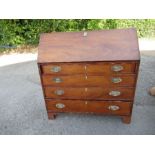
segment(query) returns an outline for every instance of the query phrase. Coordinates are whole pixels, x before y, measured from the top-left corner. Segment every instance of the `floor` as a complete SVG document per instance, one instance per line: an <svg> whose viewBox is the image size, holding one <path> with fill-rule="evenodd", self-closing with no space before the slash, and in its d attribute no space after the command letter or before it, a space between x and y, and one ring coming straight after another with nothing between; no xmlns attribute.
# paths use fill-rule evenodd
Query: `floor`
<svg viewBox="0 0 155 155"><path fill-rule="evenodd" d="M84 135L82 134L91 135L117 135L128 134L126 135L134 134L138 135L149 134L155 134L155 97L148 94L149 87L155 86L155 56L144 56L143 54L140 67L140 72L137 86L135 102L133 110L133 114L132 121L130 125L122 124L120 117L107 116L84 114L60 114L55 120L49 121L47 117L41 88L40 83L36 61L30 61L22 63L12 64L5 66L0 66L0 134L3 135L44 135L66 135L70 134L75 135Z"/></svg>

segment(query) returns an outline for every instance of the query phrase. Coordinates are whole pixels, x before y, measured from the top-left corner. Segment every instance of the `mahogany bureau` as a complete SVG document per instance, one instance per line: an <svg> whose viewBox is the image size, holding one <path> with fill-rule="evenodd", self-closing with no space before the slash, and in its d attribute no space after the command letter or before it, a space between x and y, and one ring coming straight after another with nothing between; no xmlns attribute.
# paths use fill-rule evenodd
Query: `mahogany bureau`
<svg viewBox="0 0 155 155"><path fill-rule="evenodd" d="M139 52L137 34L135 29L117 29L115 30L105 30L81 32L57 32L41 34L39 46L38 59L38 64L42 86L48 117L50 119L54 119L56 114L64 112L106 114L110 115L121 116L123 123L130 123L131 119L133 105L136 86L137 77L140 60L140 56Z"/></svg>

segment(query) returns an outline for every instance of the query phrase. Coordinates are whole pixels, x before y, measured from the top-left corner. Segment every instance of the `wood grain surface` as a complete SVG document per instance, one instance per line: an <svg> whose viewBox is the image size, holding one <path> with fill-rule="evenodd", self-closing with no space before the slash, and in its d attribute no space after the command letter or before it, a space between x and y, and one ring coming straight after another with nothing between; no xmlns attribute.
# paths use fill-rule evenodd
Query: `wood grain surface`
<svg viewBox="0 0 155 155"><path fill-rule="evenodd" d="M42 75L43 83L44 86L61 86L66 87L70 86L75 87L85 87L98 86L102 87L117 86L126 86L133 87L135 86L136 76L135 74L123 75L125 74L116 74L118 75L105 76L99 75L101 76L93 75L76 75L60 76L46 75ZM112 78L121 78L122 81L118 83L114 83L112 82ZM61 82L57 83L55 80L56 78L61 80Z"/></svg>
<svg viewBox="0 0 155 155"><path fill-rule="evenodd" d="M132 110L135 92L140 61L140 55L136 30L131 28L131 29L102 30L96 31L88 31L84 37L84 32L60 32L46 33L41 35L39 44L38 61L37 59L38 64L43 93L46 105L47 113L49 119L54 119L57 113L65 112L107 114L121 116L124 123L130 123L131 121ZM114 97L111 92L116 92L120 95ZM116 70L121 66L122 70L118 71L114 71L114 65ZM116 110L112 110L111 107L119 108ZM116 79L119 79L119 83L115 83Z"/></svg>
<svg viewBox="0 0 155 155"><path fill-rule="evenodd" d="M139 60L140 58L136 30L134 29L118 29L114 30L104 30L92 31L88 31L86 37L83 36L84 32L58 32L48 33L42 34L40 38L38 58L38 63L59 62L76 62L97 61L114 61L135 60Z"/></svg>
<svg viewBox="0 0 155 155"><path fill-rule="evenodd" d="M85 63L58 63L46 64L42 65L42 70L43 74L61 75L76 74L95 74L104 74L102 75L110 74L127 73L135 73L135 66L137 62L131 61L133 62L128 62L129 61L125 62L112 62L106 63L108 62L103 62ZM116 65L121 65L123 68L123 70L116 72L112 70L112 67ZM52 69L55 67L59 67L62 69L58 72L54 72Z"/></svg>
<svg viewBox="0 0 155 155"><path fill-rule="evenodd" d="M68 87L45 87L45 96L46 98L50 98L71 99L88 99L105 100L133 100L134 94L134 88L133 88L127 87L129 88L121 87L111 88L93 87L83 88L85 87L80 88ZM112 91L120 91L121 94L118 96L112 96L108 94ZM62 95L58 95L57 96L56 91L59 91L60 90L64 92Z"/></svg>
<svg viewBox="0 0 155 155"><path fill-rule="evenodd" d="M99 113L119 115L130 115L131 111L131 102L115 101L97 101L79 100L46 100L46 101L48 112L52 111L53 112L59 113L60 112L84 112L95 113ZM109 109L109 106L119 106L119 110L115 110L113 111ZM65 105L65 107L61 109L58 108L57 109L56 104L60 104L60 103Z"/></svg>

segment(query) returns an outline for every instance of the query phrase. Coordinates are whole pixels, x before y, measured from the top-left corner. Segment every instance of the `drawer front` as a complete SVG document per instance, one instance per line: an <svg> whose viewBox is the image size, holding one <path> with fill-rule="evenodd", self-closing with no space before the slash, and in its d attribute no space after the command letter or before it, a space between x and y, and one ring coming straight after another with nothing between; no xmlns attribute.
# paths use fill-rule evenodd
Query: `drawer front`
<svg viewBox="0 0 155 155"><path fill-rule="evenodd" d="M129 73L134 73L135 71L135 63L133 62L95 62L93 63L62 63L54 64L42 65L42 68L43 74L48 74L59 75L78 74L103 74L107 75L105 74Z"/></svg>
<svg viewBox="0 0 155 155"><path fill-rule="evenodd" d="M130 75L123 75L116 74L118 75L105 76L99 75L101 76L95 76L87 75L89 76L84 75L62 76L44 75L42 76L43 80L43 85L48 86L67 86L98 86L102 87L115 86L129 86L131 87L135 85L135 79L136 79L134 74Z"/></svg>
<svg viewBox="0 0 155 155"><path fill-rule="evenodd" d="M72 99L79 99L86 98L85 89L86 88L70 88L54 87L46 87L44 88L45 92L45 97L50 98L57 98Z"/></svg>
<svg viewBox="0 0 155 155"><path fill-rule="evenodd" d="M131 112L131 102L113 101L97 101L79 100L46 100L47 108L48 111L57 112L82 112L99 113L109 114L124 115L129 115Z"/></svg>
<svg viewBox="0 0 155 155"><path fill-rule="evenodd" d="M80 64L76 63L59 63L57 64L52 64L46 65L42 65L42 68L43 74L51 74L55 75L64 74L84 74L85 72L85 65L78 63Z"/></svg>
<svg viewBox="0 0 155 155"><path fill-rule="evenodd" d="M127 73L135 73L135 63L133 62L118 62L108 63L104 63L100 62L102 63L87 64L86 66L86 70L88 74L113 74L124 73L122 74Z"/></svg>
<svg viewBox="0 0 155 155"><path fill-rule="evenodd" d="M75 88L57 87L46 87L44 88L45 92L45 97L47 98L51 98L72 99L90 99L113 100L132 100L134 96L134 88L109 88L95 87Z"/></svg>

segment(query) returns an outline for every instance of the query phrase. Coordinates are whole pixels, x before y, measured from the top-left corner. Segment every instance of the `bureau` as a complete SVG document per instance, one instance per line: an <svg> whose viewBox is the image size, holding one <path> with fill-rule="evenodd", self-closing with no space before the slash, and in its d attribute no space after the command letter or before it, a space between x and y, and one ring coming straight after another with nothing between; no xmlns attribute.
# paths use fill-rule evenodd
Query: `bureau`
<svg viewBox="0 0 155 155"><path fill-rule="evenodd" d="M130 123L131 119L133 105L140 58L137 35L135 29L127 29L105 30L81 32L54 32L41 34L40 38L38 54L38 65L44 98L48 116L49 119L55 119L56 114L65 112L68 113L92 113L99 114L121 116L123 123Z"/></svg>

